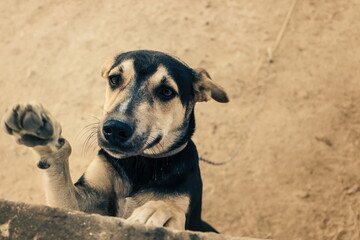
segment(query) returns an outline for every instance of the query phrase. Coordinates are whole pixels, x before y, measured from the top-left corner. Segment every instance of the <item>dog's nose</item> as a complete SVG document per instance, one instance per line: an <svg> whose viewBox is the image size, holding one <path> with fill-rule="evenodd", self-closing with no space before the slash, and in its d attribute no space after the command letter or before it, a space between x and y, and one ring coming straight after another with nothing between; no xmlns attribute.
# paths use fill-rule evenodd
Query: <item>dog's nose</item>
<svg viewBox="0 0 360 240"><path fill-rule="evenodd" d="M131 137L133 133L133 129L131 125L127 123L116 120L109 120L104 123L103 128L103 135L105 136L106 140L110 143L114 145L125 142L126 141Z"/></svg>

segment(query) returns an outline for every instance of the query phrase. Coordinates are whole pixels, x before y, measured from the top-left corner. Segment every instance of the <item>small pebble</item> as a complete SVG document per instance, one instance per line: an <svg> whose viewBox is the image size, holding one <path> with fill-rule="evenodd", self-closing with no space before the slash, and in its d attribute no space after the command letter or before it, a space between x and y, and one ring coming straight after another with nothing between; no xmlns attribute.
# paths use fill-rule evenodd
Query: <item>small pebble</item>
<svg viewBox="0 0 360 240"><path fill-rule="evenodd" d="M301 198L305 199L310 197L310 194L308 192L304 191L298 191L296 195L300 198Z"/></svg>
<svg viewBox="0 0 360 240"><path fill-rule="evenodd" d="M360 190L359 185L355 185L353 186L346 191L347 194L350 195L351 195L359 191Z"/></svg>

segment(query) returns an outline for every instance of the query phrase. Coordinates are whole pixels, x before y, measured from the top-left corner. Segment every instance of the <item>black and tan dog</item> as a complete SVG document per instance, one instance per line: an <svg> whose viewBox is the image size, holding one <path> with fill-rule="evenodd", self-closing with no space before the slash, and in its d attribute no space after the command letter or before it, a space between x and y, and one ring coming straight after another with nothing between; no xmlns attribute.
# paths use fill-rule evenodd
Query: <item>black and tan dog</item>
<svg viewBox="0 0 360 240"><path fill-rule="evenodd" d="M202 182L198 162L198 154L195 146L191 139L195 129L194 106L196 102L207 101L212 98L219 102L228 102L228 97L222 88L212 81L206 71L192 69L179 60L163 53L154 51L133 51L118 55L105 64L102 70L102 77L107 80L106 99L104 109L104 117L98 127L98 143L101 150L75 185L71 181L68 164L68 159L72 149L69 144L61 135L61 125L39 104L18 104L8 110L4 117L3 124L7 132L15 137L18 143L31 147L41 156L37 167L44 169L47 203L52 206L127 218L128 222L167 227L175 229L186 229L198 231L217 231L201 219L202 193Z"/></svg>

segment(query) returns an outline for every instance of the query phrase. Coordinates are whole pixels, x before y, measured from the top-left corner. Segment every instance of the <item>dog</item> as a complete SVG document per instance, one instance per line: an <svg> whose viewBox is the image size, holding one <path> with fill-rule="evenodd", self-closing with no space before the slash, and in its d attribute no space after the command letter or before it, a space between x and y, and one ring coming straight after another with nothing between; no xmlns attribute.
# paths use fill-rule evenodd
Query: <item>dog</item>
<svg viewBox="0 0 360 240"><path fill-rule="evenodd" d="M194 108L196 103L212 99L222 103L229 102L228 96L223 88L213 81L204 69L193 69L177 58L161 52L144 50L121 53L103 64L101 75L107 82L103 119L99 122L97 132L98 143L100 150L85 172L74 185L71 180L68 162L71 151L70 143L61 136L61 126L47 110L40 104L35 103L14 105L6 111L2 123L7 133L15 137L17 143L30 147L39 155L40 159L37 166L44 171L45 176L44 180L47 204L51 206L125 218L127 222L144 224L152 226L208 232L217 232L213 227L201 219L202 199L202 183L199 166L199 159L196 147L191 138L195 130Z"/></svg>

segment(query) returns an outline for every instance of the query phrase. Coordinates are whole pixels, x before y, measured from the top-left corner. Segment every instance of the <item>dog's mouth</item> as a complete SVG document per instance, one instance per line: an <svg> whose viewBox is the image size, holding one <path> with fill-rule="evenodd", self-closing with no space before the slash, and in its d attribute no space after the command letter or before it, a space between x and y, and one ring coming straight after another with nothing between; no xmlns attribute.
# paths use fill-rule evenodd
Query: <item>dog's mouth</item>
<svg viewBox="0 0 360 240"><path fill-rule="evenodd" d="M156 139L155 137L153 141L148 144L147 145L144 149L144 151L148 149L150 149L154 147L158 144L159 144L162 139L162 135L157 136Z"/></svg>
<svg viewBox="0 0 360 240"><path fill-rule="evenodd" d="M126 157L130 156L137 155L143 151L143 143L136 141L133 143L130 142L125 144L120 144L115 146L109 143L105 140L103 139L99 139L99 146L107 152L114 157L118 157L118 158L122 157Z"/></svg>
<svg viewBox="0 0 360 240"><path fill-rule="evenodd" d="M99 147L103 149L109 154L114 157L119 158L128 157L137 155L141 155L144 151L154 148L159 149L160 151L160 147L157 146L161 141L163 137L160 135L153 137L147 136L145 133L134 137L128 141L125 142L120 144L114 145L110 143L100 134L98 134L98 141Z"/></svg>

